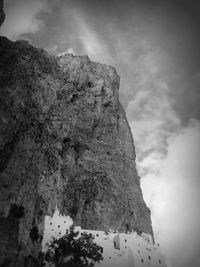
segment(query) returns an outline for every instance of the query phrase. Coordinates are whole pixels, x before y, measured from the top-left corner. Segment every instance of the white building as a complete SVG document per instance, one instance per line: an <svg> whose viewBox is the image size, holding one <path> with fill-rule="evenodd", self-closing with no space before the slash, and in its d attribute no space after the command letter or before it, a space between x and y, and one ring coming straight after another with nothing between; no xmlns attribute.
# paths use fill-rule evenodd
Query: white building
<svg viewBox="0 0 200 267"><path fill-rule="evenodd" d="M84 232L90 234L94 238L94 242L103 247L103 256L104 260L99 263L95 263L95 267L114 267L112 266L121 267L167 267L165 259L160 249L158 244L156 245L154 244L151 236L147 234L143 233L139 235L135 232L129 234L121 233L111 233L107 234L103 231L81 229L81 227L75 227L75 231L78 231L80 236ZM53 217L46 216L45 223L45 228L43 240L43 248L45 251L45 244L50 241L52 237L59 238L70 231L70 227L73 223L72 219L68 216L61 216L57 210Z"/></svg>

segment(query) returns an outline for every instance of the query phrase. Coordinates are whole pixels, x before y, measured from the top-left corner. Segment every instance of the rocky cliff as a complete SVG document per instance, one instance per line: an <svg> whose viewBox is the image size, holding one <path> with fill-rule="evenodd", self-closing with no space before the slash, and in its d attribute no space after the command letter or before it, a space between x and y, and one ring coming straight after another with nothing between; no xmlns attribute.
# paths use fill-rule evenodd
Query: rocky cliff
<svg viewBox="0 0 200 267"><path fill-rule="evenodd" d="M0 266L38 266L35 261L41 248L41 244L44 227L44 215L52 215L56 206L64 215L70 215L75 224L87 229L130 231L135 230L152 234L150 212L143 200L140 183L135 164L135 151L132 137L125 113L118 99L119 77L114 68L90 61L87 56L74 56L67 54L57 58L42 50L36 49L24 41L11 42L6 37L0 37L0 188Z"/></svg>

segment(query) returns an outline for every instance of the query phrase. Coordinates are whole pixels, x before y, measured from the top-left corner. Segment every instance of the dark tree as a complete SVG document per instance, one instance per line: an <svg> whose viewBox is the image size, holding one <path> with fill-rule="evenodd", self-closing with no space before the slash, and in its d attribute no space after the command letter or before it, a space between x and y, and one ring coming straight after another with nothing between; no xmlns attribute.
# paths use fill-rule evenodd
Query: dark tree
<svg viewBox="0 0 200 267"><path fill-rule="evenodd" d="M71 229L70 233L65 235L59 239L55 239L49 244L47 252L43 256L43 262L54 263L56 267L93 267L96 262L103 260L102 254L103 252L103 248L95 243L93 241L93 237L86 233L82 233L80 237L78 233Z"/></svg>

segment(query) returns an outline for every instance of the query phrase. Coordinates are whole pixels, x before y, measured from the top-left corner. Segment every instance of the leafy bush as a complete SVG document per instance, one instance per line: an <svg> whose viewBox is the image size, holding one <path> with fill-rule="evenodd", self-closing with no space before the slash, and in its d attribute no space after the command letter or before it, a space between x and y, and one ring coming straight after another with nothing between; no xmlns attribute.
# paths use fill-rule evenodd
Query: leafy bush
<svg viewBox="0 0 200 267"><path fill-rule="evenodd" d="M43 254L43 263L47 262L48 263L54 263L56 267L93 267L96 262L103 260L102 254L103 252L103 248L95 243L93 241L93 237L86 233L82 233L79 237L79 233L71 229L69 234L64 235L59 239L55 239L49 244L47 252Z"/></svg>

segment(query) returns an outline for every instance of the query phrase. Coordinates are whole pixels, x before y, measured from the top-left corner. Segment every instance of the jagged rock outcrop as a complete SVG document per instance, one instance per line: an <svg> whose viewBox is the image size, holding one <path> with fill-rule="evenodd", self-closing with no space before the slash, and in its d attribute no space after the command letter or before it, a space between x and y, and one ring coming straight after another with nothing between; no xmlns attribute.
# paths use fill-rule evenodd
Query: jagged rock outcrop
<svg viewBox="0 0 200 267"><path fill-rule="evenodd" d="M41 248L45 214L52 215L57 205L61 212L72 217L75 223L83 228L92 229L127 231L142 231L152 234L150 212L143 200L140 184L135 165L135 151L132 137L125 113L118 99L119 77L114 68L90 61L87 56L74 56L66 54L57 58L42 50L36 49L24 41L18 41L14 43L1 36L0 41L0 184L0 264L7 262L7 266L12 266L12 262L19 262L19 266L37 266L33 258L36 258Z"/></svg>

